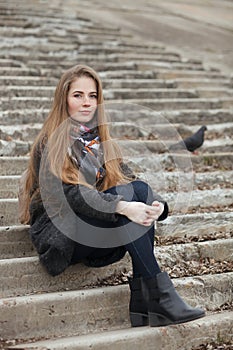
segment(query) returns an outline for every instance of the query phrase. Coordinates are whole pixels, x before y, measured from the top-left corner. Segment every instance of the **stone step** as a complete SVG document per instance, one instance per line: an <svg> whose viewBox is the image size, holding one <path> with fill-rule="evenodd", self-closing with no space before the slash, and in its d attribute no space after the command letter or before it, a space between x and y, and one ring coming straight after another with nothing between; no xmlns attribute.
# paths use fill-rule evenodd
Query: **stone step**
<svg viewBox="0 0 233 350"><path fill-rule="evenodd" d="M55 277L51 277L40 263L36 253L36 256L6 259L0 260L0 269L3 273L0 279L3 282L0 294L1 298L15 297L19 296L35 294L61 292L75 290L80 290L103 284L107 280L113 280L123 276L123 273L127 273L131 268L130 257L127 255L116 264L96 269L89 268L82 264L77 264L69 267L61 274ZM12 275L7 275L8 272Z"/></svg>
<svg viewBox="0 0 233 350"><path fill-rule="evenodd" d="M35 26L34 28L21 27L7 26L0 27L0 35L5 37L26 36L24 35L31 36L39 36L45 35L44 28L43 30L42 26L39 27ZM115 28L107 28L101 27L95 28L82 26L80 22L76 23L76 30L78 29L78 33L81 34L100 34L104 36L107 34L118 35L129 37L129 35L120 31L119 29ZM77 33L77 32L73 31L70 27L63 31L60 31L59 34L61 37L68 33L71 36ZM16 15L17 17L16 17L11 14L11 18L15 17L17 21L18 20L18 15ZM49 37L50 33L48 32L45 34ZM23 20L27 19L25 16ZM45 58L49 58L46 55ZM1 20L3 19L1 15Z"/></svg>
<svg viewBox="0 0 233 350"><path fill-rule="evenodd" d="M4 111L0 111L0 124L3 125L9 125L9 120L11 120L11 125L34 123L43 123L49 113L49 109L47 108L30 108L30 106L28 106L28 107L21 110L14 110L12 111L11 109ZM228 116L228 114L231 111L227 112L226 112Z"/></svg>
<svg viewBox="0 0 233 350"><path fill-rule="evenodd" d="M94 54L86 51L84 52L79 52L78 57L79 61L84 59L87 63L91 60L92 62L93 60L100 61L119 62L131 60L147 60L152 61L175 62L180 62L198 64L203 63L199 60L193 59L185 59L181 58L178 54L171 52L167 52L167 51L151 53L145 52L141 53L129 52L119 52L115 48L115 52L110 53L104 51L106 50L102 49ZM15 53L10 55L10 59L30 62L34 57L28 53L20 54ZM50 62L51 58L44 54L40 53L36 59L45 62ZM68 62L67 56L61 54L53 57L53 61L58 61L65 60ZM19 29L15 28L15 30L11 31L10 35L15 36L15 34L20 35ZM31 35L41 36L40 31L31 30ZM78 34L86 34L89 30L80 29ZM30 31L22 31L22 36L30 35ZM6 57L2 54L0 54L0 58L5 59L9 59ZM66 37L68 33L64 33ZM103 36L107 35L103 32ZM45 37L49 37L47 33ZM0 35L1 33L1 26L0 28ZM116 34L119 35L119 33Z"/></svg>
<svg viewBox="0 0 233 350"><path fill-rule="evenodd" d="M105 41L98 44L94 43L89 43L82 42L81 44L78 40L78 54L91 55L96 55L103 54L107 55L116 54L135 54L135 47L128 45L124 45L116 40L110 41ZM25 50L19 50L19 48L9 47L8 56L6 50L1 50L0 57L9 57L18 58L23 60L24 57L32 57L44 59L48 59L47 49L42 51L38 50L37 54L36 56L34 52ZM137 46L137 50L138 54L142 54L162 56L174 56L180 57L180 55L175 53L171 51L165 50L165 48L161 47ZM69 46L66 45L59 51L54 52L55 56L60 56L65 53L72 55L73 53L69 51ZM70 35L73 37L75 36L77 41L77 25L76 23L75 33ZM189 59L190 62L199 62L199 60ZM71 32L70 27L65 32ZM13 28L17 33L18 27ZM65 55L66 59L71 56ZM61 30L65 30L63 26ZM50 29L53 30L53 28Z"/></svg>
<svg viewBox="0 0 233 350"><path fill-rule="evenodd" d="M156 119L154 125L149 124L138 121L137 126L133 126L136 124L130 123L118 122L110 124L112 132L113 137L119 138L138 139L143 137L144 139L171 140L178 140L179 137L183 138L190 136L198 130L203 124L195 125L190 125L185 123L169 124L164 118L164 123L158 124ZM205 135L205 140L214 140L220 138L221 139L231 138L233 131L233 122L228 123L208 124L207 132L206 130ZM9 130L9 135L13 133L13 128L11 133L9 128L2 126L1 129L3 134ZM21 134L23 134L24 127L23 129Z"/></svg>
<svg viewBox="0 0 233 350"><path fill-rule="evenodd" d="M199 88L194 89L182 89L178 88L174 89L168 88L150 88L148 91L148 88L139 88L135 89L129 88L110 88L104 91L104 95L106 100L113 99L134 99L141 98L143 99L158 98L208 98L229 97L233 96L233 89L222 88L216 87L218 88ZM7 91L4 95L7 96Z"/></svg>
<svg viewBox="0 0 233 350"><path fill-rule="evenodd" d="M13 175L9 176L0 176L0 198L17 198L18 194L18 189L20 176L18 175Z"/></svg>
<svg viewBox="0 0 233 350"><path fill-rule="evenodd" d="M108 123L112 137L120 139L128 139L132 140L147 139L152 139L152 138L160 140L178 140L178 136L184 138L189 136L201 127L201 125L188 126L185 124L173 124L168 127L168 123L151 125L147 125L139 120L136 126L135 123L125 122L110 122ZM28 124L6 125L0 125L0 139L8 141L13 140L29 141L35 139L42 127L42 123ZM214 124L208 125L208 129L205 134L205 140L210 140L218 138L223 138L230 137L233 133L233 123L223 123L219 124Z"/></svg>
<svg viewBox="0 0 233 350"><path fill-rule="evenodd" d="M138 155L142 156L143 155L153 155L153 153L161 153L168 152L171 145L174 144L174 141L161 138L161 140L117 140L120 146L124 157L129 157ZM224 139L210 140L205 140L204 143L200 149L203 153L222 152L232 152L233 146L233 140L229 138ZM169 152L172 153L174 152Z"/></svg>
<svg viewBox="0 0 233 350"><path fill-rule="evenodd" d="M233 203L233 189L216 188L212 190L192 190L184 192L180 191L178 193L174 193L170 192L166 193L161 192L164 198L168 202L171 214L182 213L187 213L187 211L195 210L198 211L199 209L206 210L210 207L214 208L219 209L227 207L232 207ZM0 219L0 226L17 225L19 224L18 213L18 200L15 198L1 198L0 201L1 216ZM224 211L223 209L220 211Z"/></svg>
<svg viewBox="0 0 233 350"><path fill-rule="evenodd" d="M108 89L104 89L104 95L105 99L132 98L153 98L151 97L160 98L166 97L169 98L177 98L182 97L189 98L194 98L199 96L198 91L193 89L182 89L160 88L153 88L149 91L145 88L140 88L136 90L133 90L129 88L110 88ZM55 91L55 87L49 86L22 86L0 86L0 92L3 97L15 97L13 96L22 97L38 97L52 97ZM223 89L223 92L225 92L225 95L230 95L231 90L227 89Z"/></svg>
<svg viewBox="0 0 233 350"><path fill-rule="evenodd" d="M146 50L157 50L166 51L166 47L164 45L153 42L155 41L147 42L143 43L136 38L130 37L130 39L123 38L122 40L120 37L115 41L111 41L107 42L107 41L103 42L103 40L99 42L95 41L96 42L86 41L82 44L86 50L86 48L89 48L94 46L98 47L98 53L102 47L113 47L115 48L115 52L118 52L118 46L125 49L130 49L132 53L136 51L134 50L140 50L140 49L144 52L146 52Z"/></svg>
<svg viewBox="0 0 233 350"><path fill-rule="evenodd" d="M128 121L140 126L151 131L152 125L159 124L167 124L171 123L176 124L184 123L188 125L201 125L205 124L208 125L212 124L232 122L233 118L233 109L191 109L169 110L163 111L161 112L152 110L142 106L124 104L121 111L119 104L112 104L106 101L105 106L112 121L123 122ZM34 123L43 123L49 112L49 108L29 108L29 106L21 110L12 110L0 111L0 125L9 125L9 120L11 120L12 125Z"/></svg>
<svg viewBox="0 0 233 350"><path fill-rule="evenodd" d="M142 172L137 172L137 176L151 185L155 191L159 192L169 192L178 191L182 189L184 191L188 189L192 186L193 190L201 189L228 188L233 188L233 171L215 171L200 173L194 172L183 172L182 169L172 172L167 172L162 169L159 171L154 172L153 164L149 164L152 160L151 157L148 161L148 166L143 167ZM11 181L10 193L12 197L15 196L17 192L17 177L15 182ZM2 191L6 190L7 177L0 177L0 184ZM11 197L1 196L4 198L11 198ZM10 184L10 178L8 182Z"/></svg>
<svg viewBox="0 0 233 350"><path fill-rule="evenodd" d="M209 88L201 88L199 86L196 90L197 95L203 98L216 98L220 96L232 96L233 94L233 89L227 89L223 87L219 87L213 88L215 87Z"/></svg>
<svg viewBox="0 0 233 350"><path fill-rule="evenodd" d="M116 45L115 43L111 43L105 44L107 43L103 42L99 45L95 43L91 44L87 42L85 45L83 43L79 50L80 53L89 54L98 54L100 51L105 54L128 53L134 53L135 51L135 46L129 45ZM136 48L137 48L137 52L143 54L156 54L166 55L174 54L172 55L176 54L168 50L165 47L156 45L152 47L151 46L143 45L138 44ZM179 57L179 54L176 55Z"/></svg>
<svg viewBox="0 0 233 350"><path fill-rule="evenodd" d="M221 97L219 98L208 98L210 99L202 98L154 98L131 99L127 99L109 100L109 104L115 105L118 104L122 110L122 108L129 108L129 104L133 107L138 109L142 108L146 108L151 109L155 111L167 111L177 109L218 109L222 108L225 109L232 108L233 102L233 97ZM37 109L47 109L51 107L52 101L51 97L3 97L0 104L2 111L10 110L12 111L20 109L28 108Z"/></svg>
<svg viewBox="0 0 233 350"><path fill-rule="evenodd" d="M8 175L21 175L26 168L28 164L29 158L28 156L24 156L16 157L18 156L14 156L12 157L0 157L0 168L1 176Z"/></svg>
<svg viewBox="0 0 233 350"><path fill-rule="evenodd" d="M138 107L138 108L142 107L158 111L167 111L177 109L175 110L184 109L207 109L232 108L233 102L233 97L221 97L219 98L208 98L210 99L202 98L175 98L171 99L167 98L155 99L126 99L110 100L109 102L113 104L121 104L121 108L124 108L124 105L130 104ZM4 102L2 102L2 106L4 110Z"/></svg>
<svg viewBox="0 0 233 350"><path fill-rule="evenodd" d="M196 79L224 79L228 77L222 73L214 71L202 71L180 70L176 70L174 69L169 71L165 69L160 70L157 68L152 69L143 71L138 69L137 71L131 71L127 70L114 72L115 71L99 71L99 76L100 74L101 79L115 79L123 78L127 79L142 78L144 79L148 77L144 74L149 71L152 78L163 79L191 79L189 78Z"/></svg>
<svg viewBox="0 0 233 350"><path fill-rule="evenodd" d="M96 59L96 61L104 61L108 60L110 62L119 62L133 60L138 61L140 60L145 61L155 61L172 62L176 62L194 64L199 65L203 63L199 60L181 58L181 56L173 52L166 51L160 52L150 53L146 52L140 53L139 51L136 55L135 51L129 52L118 52L116 48L114 52L110 53L103 50L105 49L101 49L101 51L99 51L94 54L86 51L84 52L79 52L78 59L81 60L86 60L87 64L90 60L92 61ZM49 57L45 55L41 54L38 56L38 60L45 62L49 62ZM81 29L80 34L84 34L85 30ZM15 59L20 57L14 56ZM116 35L120 35L117 32ZM61 59L66 57L60 57ZM28 57L30 59L29 54ZM86 32L87 34L87 29Z"/></svg>
<svg viewBox="0 0 233 350"><path fill-rule="evenodd" d="M11 75L20 76L39 76L41 75L39 69L34 68L30 68L22 67L20 69L17 67L3 67L5 68L0 70L0 75L3 76L13 76Z"/></svg>
<svg viewBox="0 0 233 350"><path fill-rule="evenodd" d="M184 191L192 186L193 189L203 189L226 188L231 188L233 185L233 170L205 172L203 173L191 172L184 173L181 167L180 171L167 172L161 167L160 172L156 168L158 164L154 165L151 157L144 157L146 158L139 157L139 159L135 158L128 163L137 175L140 178L148 183L157 191L163 192L168 191L178 191L182 189ZM0 198L17 198L20 175L8 175L4 176L0 175Z"/></svg>
<svg viewBox="0 0 233 350"><path fill-rule="evenodd" d="M29 86L30 88L34 86L41 87L43 87L52 86L54 90L58 81L57 79L50 77L30 76L0 76L0 86L8 86L12 87L17 86L21 86L21 88L25 86Z"/></svg>
<svg viewBox="0 0 233 350"><path fill-rule="evenodd" d="M28 257L37 255L35 250L29 237L29 233L28 232L29 226L25 225L21 225L17 226L12 226L0 227L0 253L1 259L17 258Z"/></svg>
<svg viewBox="0 0 233 350"><path fill-rule="evenodd" d="M126 157L125 161L129 163L130 166L134 167L135 171L142 173L145 168L151 169L155 172L164 171L177 171L177 169L190 171L190 169L198 172L203 171L209 172L220 169L227 170L233 170L233 154L228 152L224 153L209 153L196 155L178 154L174 155L168 154L159 154L155 156L151 155L150 154L150 158L141 156L131 156L130 160ZM27 156L11 156L7 156L3 157L0 157L0 175L2 176L21 175L26 168L28 163L29 157ZM191 158L191 164L189 163Z"/></svg>
<svg viewBox="0 0 233 350"><path fill-rule="evenodd" d="M164 124L160 124L146 125L141 122L136 125L132 123L118 122L109 122L109 125L112 137L119 139L142 140L152 140L153 138L159 140L172 140L177 141L180 137L184 138L190 135L200 128L200 125L191 126L189 127L184 124L177 124L169 125L168 123ZM31 124L1 125L0 130L0 139L7 141L17 140L26 141L30 141L35 139L42 127L42 123L35 123L37 124L29 123ZM219 124L208 125L208 129L205 134L205 140L213 140L217 138L222 138L231 137L233 129L233 123L223 123Z"/></svg>
<svg viewBox="0 0 233 350"><path fill-rule="evenodd" d="M232 152L221 153L215 152L217 153L208 153L196 155L186 155L172 154L174 155L169 154L162 156L156 161L153 157L155 167L157 163L157 171L161 170L161 164L164 170L165 169L171 171L181 169L188 171L191 169L198 172L202 171L211 172L215 169L218 170L220 169L225 170L229 170L233 169L233 161L232 163L233 157ZM190 158L191 160L191 168L190 165ZM159 163L159 159L161 163Z"/></svg>
<svg viewBox="0 0 233 350"><path fill-rule="evenodd" d="M164 237L175 237L179 238L190 237L195 237L196 239L200 239L203 237L215 237L220 234L226 235L231 238L233 234L232 226L233 212L215 212L213 211L204 213L172 215L168 217L165 221L157 223L157 235Z"/></svg>
<svg viewBox="0 0 233 350"><path fill-rule="evenodd" d="M99 63L94 60L88 63L98 72L101 77L110 78L117 78L121 77L130 78L147 78L146 72L153 70L151 74L152 77L162 79L187 78L201 78L224 79L226 76L218 72L196 70L196 66L185 64L173 64L160 62L154 63L154 67L144 67L144 70L140 69L136 61L121 62L105 63ZM68 64L65 63L61 65L56 65L56 69L54 69L54 65L50 68L42 65L38 65L34 62L32 69L38 68L38 75L60 77L64 70L71 67L73 65L77 64L77 61L74 57L73 61ZM1 67L0 75L26 75L27 69L20 69L16 67ZM60 52L63 48L57 44L57 52ZM41 50L45 51L45 47L41 45ZM78 62L85 64L85 61ZM74 47L69 50L75 50ZM114 74L114 70L118 74ZM2 49L3 53L4 49Z"/></svg>
<svg viewBox="0 0 233 350"><path fill-rule="evenodd" d="M233 188L226 189L220 188L216 188L212 190L198 190L182 192L182 190L177 193L170 192L166 193L162 193L164 199L168 202L170 210L171 215L174 213L187 213L187 211L203 209L207 210L209 206L210 207L215 208L228 207L232 207L233 203Z"/></svg>
<svg viewBox="0 0 233 350"><path fill-rule="evenodd" d="M4 66L15 67L22 67L22 63L20 61L14 60L7 58L4 59L0 58L0 67L6 67Z"/></svg>
<svg viewBox="0 0 233 350"><path fill-rule="evenodd" d="M160 88L151 88L149 92L147 88L139 88L135 90L130 88L110 88L103 91L105 100L113 99L148 98L198 98L202 94L208 97L231 96L232 92L230 89L221 88L215 89L205 89L201 90L191 89L182 89ZM55 89L54 87L46 86L27 86L27 87L18 85L20 86L0 86L0 92L3 97L53 97Z"/></svg>
<svg viewBox="0 0 233 350"><path fill-rule="evenodd" d="M233 212L212 212L210 213L201 213L169 216L166 221L157 223L156 235L163 237L176 237L182 239L189 237L193 237L200 240L209 237L209 239L214 239L222 234L225 236L230 238L233 234L232 228ZM17 226L4 226L0 227L0 255L2 259L17 258L35 256L36 254L29 237L27 225L21 225ZM225 253L230 252L227 249Z"/></svg>
<svg viewBox="0 0 233 350"><path fill-rule="evenodd" d="M29 154L32 144L32 142L26 142L18 140L15 141L13 140L10 141L0 140L0 157L3 156L14 156L21 155L19 156L27 155Z"/></svg>
<svg viewBox="0 0 233 350"><path fill-rule="evenodd" d="M187 62L183 62L168 60L156 60L156 55L153 60L139 59L141 58L122 60L111 60L111 56L108 62L110 63L103 63L106 59L106 58L98 60L95 56L88 58L84 55L79 57L79 63L83 63L85 62L90 65L94 65L95 69L98 71L105 70L105 66L109 70L117 70L115 69L123 70L128 67L127 63L142 71L147 70L160 68L161 69L178 69L200 71L204 70L203 66L199 63ZM30 67L38 67L41 69L49 69L51 70L56 63L56 70L60 68L67 69L76 63L74 60L70 61L70 62L66 60L57 62L49 61L33 60L29 60L26 64ZM65 37L64 40L68 40Z"/></svg>
<svg viewBox="0 0 233 350"><path fill-rule="evenodd" d="M28 6L27 2L22 2L22 7L18 8L16 5L17 1L12 0L7 7L3 5L5 5L3 1L1 2L2 4L1 18L8 20L9 19L13 18L16 23L29 18L36 21L36 18L40 22L44 20L48 23L60 23L61 17L61 13L55 10L54 6L50 7L45 7L41 8L40 4L36 3L33 7ZM71 21L80 17L71 16L67 13L64 19L65 24L70 18L70 22ZM85 22L91 22L87 18ZM47 12L43 11L46 8Z"/></svg>
<svg viewBox="0 0 233 350"><path fill-rule="evenodd" d="M34 124L30 123L32 124L28 124L6 125L1 125L0 128L0 139L8 141L17 139L23 141L30 141L35 140L36 137L41 129L43 124L42 123L38 123Z"/></svg>
<svg viewBox="0 0 233 350"><path fill-rule="evenodd" d="M36 70L40 72L44 75L50 76L52 72L53 77L58 75L60 76L62 72L63 74L64 69L67 69L71 67L76 64L77 64L77 60L76 62L75 59L73 63L64 61L64 63L56 64L56 68L55 70L54 63L51 63L51 67L49 64L45 65L41 64L43 63L39 61L37 62L31 63L31 68L29 64L27 70L29 71L33 71L36 66ZM98 71L104 70L105 71L112 71L124 70L132 71L130 70L136 71L137 67L136 63L132 61L133 62L127 61L129 62L114 62L110 63L100 62L93 61L93 68ZM0 67L0 75L8 75L3 73L7 70L8 70L9 75L15 74L18 75L22 75L24 74L19 74L21 70L21 68L15 67L9 67L5 66L7 67ZM78 62L81 64L85 64L85 62ZM162 61L160 65L162 68Z"/></svg>
<svg viewBox="0 0 233 350"><path fill-rule="evenodd" d="M37 254L35 256L15 258L5 258L0 261L0 281L2 286L0 294L1 299L20 295L35 294L45 292L57 292L82 289L89 286L90 287L103 282L108 279L117 279L121 278L123 270L125 274L132 270L131 258L127 255L119 262L113 265L98 269L97 271L80 264L74 265L70 267L61 275L52 279L45 270L40 263ZM205 259L211 259L220 263L233 262L233 238L227 239L220 239L213 241L172 245L169 246L155 247L155 255L159 263L165 270L172 269L177 265L179 270L179 264L188 261L196 264ZM24 242L29 241L28 246L31 242L27 237Z"/></svg>
<svg viewBox="0 0 233 350"><path fill-rule="evenodd" d="M0 317L1 337L4 339L37 339L41 337L56 337L86 334L91 332L95 332L106 327L110 330L129 327L128 305L129 293L128 284L119 286L80 290L81 291L69 291L56 293L36 294L28 296L5 298L0 300ZM177 290L186 301L193 305L198 304L210 309L212 305L215 309L227 302L232 301L232 273L224 273L224 274L182 278L173 280ZM89 310L88 314L85 310Z"/></svg>
<svg viewBox="0 0 233 350"><path fill-rule="evenodd" d="M159 61L152 61L146 59L146 58L143 60L134 60L133 63L134 61L137 65L137 68L140 70L157 69L158 66L173 70L188 70L197 72L200 71L205 71L204 67L203 67L202 63L198 62L172 62L160 62L164 64L159 64Z"/></svg>
<svg viewBox="0 0 233 350"><path fill-rule="evenodd" d="M9 86L0 86L0 92L2 96L7 97L47 97L52 98L54 94L55 90L55 86L19 86L21 85L16 86L12 86L8 85Z"/></svg>
<svg viewBox="0 0 233 350"><path fill-rule="evenodd" d="M232 83L230 79L226 78L227 79L203 79L201 78L197 79L193 78L167 79L130 79L124 80L120 78L115 78L113 79L104 79L102 80L104 88L149 88L173 88L188 89L192 89L201 87L206 88L218 87L223 86L227 88L232 87ZM0 76L0 85L2 80Z"/></svg>
<svg viewBox="0 0 233 350"><path fill-rule="evenodd" d="M110 32L119 32L119 27L113 25L110 27L102 23L94 23L89 19L79 14L69 13L63 9L64 13L60 12L56 5L47 7L48 8L44 7L47 4L44 4L42 9L40 4L33 4L33 8L30 9L27 2L22 4L20 8L16 7L17 2L11 1L7 7L7 9L4 8L5 3L3 1L3 5L1 9L1 19L5 20L14 19L14 23L21 21L27 22L22 28L33 28L37 27L42 23L48 24L47 26L51 24L55 25L55 29L59 28L60 29L64 28L64 26L69 25L67 29L72 32L78 29L83 28L90 30L106 30ZM10 28L14 28L14 25L8 27ZM27 21L30 19L29 24ZM46 14L44 9L46 8ZM58 33L61 35L61 32Z"/></svg>
<svg viewBox="0 0 233 350"><path fill-rule="evenodd" d="M141 349L154 350L156 345L157 349L170 350L176 350L196 348L207 342L210 343L216 341L216 336L221 329L221 336L223 340L231 338L233 319L233 312L229 311L219 313L215 313L194 321L175 326L170 326L159 328L142 327L110 331L104 331L100 333L91 334L80 336L75 336L48 340L44 340L33 343L25 343L18 345L10 346L9 349L31 349L70 350L83 350L87 349L104 350L110 349L115 350L128 350ZM198 332L198 337L196 336Z"/></svg>
<svg viewBox="0 0 233 350"><path fill-rule="evenodd" d="M117 104L112 104L108 102L105 106L112 121L123 122L127 121L132 122L137 125L140 125L145 128L152 128L152 120L154 126L157 124L165 124L169 125L169 123L175 124L182 123L189 125L206 125L220 123L232 122L233 118L233 112L232 108L226 109L227 108L215 109L188 109L155 111L145 107L136 105L136 106L129 104L130 105L125 104L121 105ZM9 115L3 113L2 115L4 119L11 118L16 118L16 115L20 120L20 114L14 114ZM2 120L2 124L4 124L4 120Z"/></svg>
<svg viewBox="0 0 233 350"><path fill-rule="evenodd" d="M112 88L104 89L103 93L104 93L105 100L113 99L144 98L194 98L203 97L207 98L228 97L233 95L233 90L228 88L208 88L186 89L182 89L178 88L174 89L164 87L166 88L152 88L151 87L149 91L148 88L140 88L136 89L128 88ZM53 97L55 89L54 86L19 86L0 86L0 92L3 97L27 97Z"/></svg>
<svg viewBox="0 0 233 350"><path fill-rule="evenodd" d="M169 152L169 147L178 141L162 139L160 140L117 140L121 148L123 156L126 157L138 155L151 155L154 153L160 153ZM4 140L0 140L0 156L15 156L17 155L22 156L27 155L30 151L32 145L32 141L28 141L12 140L8 141ZM206 140L200 149L202 153L232 152L233 146L233 140L229 138L224 139ZM178 149L177 153L186 153L186 151L179 151ZM175 153L175 151L169 153Z"/></svg>
<svg viewBox="0 0 233 350"><path fill-rule="evenodd" d="M104 88L129 88L133 86L139 87L168 88L175 88L177 85L174 80L150 79L131 79L127 80L117 79L111 80L113 79L106 79L102 81ZM3 86L7 85L14 86L37 86L41 87L46 86L51 86L55 87L58 81L58 79L51 78L47 77L31 76L0 76L0 85ZM226 83L226 85L231 83L227 80L220 80L223 84ZM211 85L212 80L209 84Z"/></svg>
<svg viewBox="0 0 233 350"><path fill-rule="evenodd" d="M35 51L41 52L49 54L52 51L61 51L65 44L66 50L74 51L72 50L77 50L78 46L77 38L73 43L67 43L67 39L66 37L66 42L64 44L64 40L57 42L48 41L45 37L40 38L36 38L32 36L33 37L22 37L6 38L2 38L0 45L0 49L3 55L4 54L15 50L17 51L21 49L25 51L30 51L32 47L32 45Z"/></svg>

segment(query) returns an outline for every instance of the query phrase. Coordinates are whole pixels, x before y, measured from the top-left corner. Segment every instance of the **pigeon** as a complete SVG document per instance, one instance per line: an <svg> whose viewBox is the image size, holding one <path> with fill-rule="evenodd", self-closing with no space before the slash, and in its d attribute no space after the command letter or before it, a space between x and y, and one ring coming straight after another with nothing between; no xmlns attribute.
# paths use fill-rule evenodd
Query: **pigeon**
<svg viewBox="0 0 233 350"><path fill-rule="evenodd" d="M194 134L177 143L170 146L169 149L169 150L174 151L179 150L186 149L191 152L195 152L199 147L201 147L204 141L204 134L207 129L207 127L205 126L203 126L197 130Z"/></svg>

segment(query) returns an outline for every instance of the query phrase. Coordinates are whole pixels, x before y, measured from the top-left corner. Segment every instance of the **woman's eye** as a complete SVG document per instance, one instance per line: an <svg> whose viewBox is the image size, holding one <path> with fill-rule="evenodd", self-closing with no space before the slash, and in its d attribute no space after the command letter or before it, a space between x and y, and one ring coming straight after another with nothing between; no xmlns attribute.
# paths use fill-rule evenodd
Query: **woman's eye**
<svg viewBox="0 0 233 350"><path fill-rule="evenodd" d="M80 98L81 96L81 94L75 94L74 97L76 98Z"/></svg>
<svg viewBox="0 0 233 350"><path fill-rule="evenodd" d="M97 95L90 95L90 98L97 99Z"/></svg>

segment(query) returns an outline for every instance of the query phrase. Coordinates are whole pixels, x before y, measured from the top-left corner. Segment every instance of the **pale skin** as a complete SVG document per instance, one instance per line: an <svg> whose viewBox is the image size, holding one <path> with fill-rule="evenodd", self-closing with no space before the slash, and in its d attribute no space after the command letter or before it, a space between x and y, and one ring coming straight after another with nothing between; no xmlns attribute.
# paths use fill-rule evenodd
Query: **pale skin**
<svg viewBox="0 0 233 350"><path fill-rule="evenodd" d="M97 107L97 88L94 80L89 77L84 76L78 78L71 84L67 99L68 111L70 116L77 121L84 124L91 122ZM151 205L147 205L141 202L132 202L120 201L117 205L116 212L127 217L132 221L138 224L145 226L151 226L153 222L157 220L164 210L164 206L161 202L155 201Z"/></svg>

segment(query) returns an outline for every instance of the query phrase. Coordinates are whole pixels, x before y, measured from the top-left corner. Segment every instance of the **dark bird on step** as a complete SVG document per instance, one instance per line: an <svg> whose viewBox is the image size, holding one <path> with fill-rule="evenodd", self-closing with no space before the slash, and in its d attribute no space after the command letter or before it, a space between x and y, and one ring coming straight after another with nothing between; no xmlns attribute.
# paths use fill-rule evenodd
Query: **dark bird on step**
<svg viewBox="0 0 233 350"><path fill-rule="evenodd" d="M207 127L206 126L202 126L201 128L197 130L194 134L177 143L170 146L169 149L171 151L175 151L182 150L186 149L191 152L195 152L199 147L201 147L204 141L204 134L207 129Z"/></svg>

